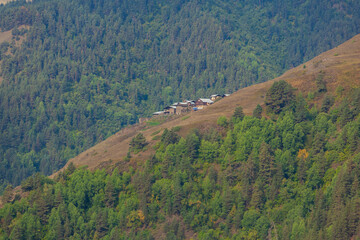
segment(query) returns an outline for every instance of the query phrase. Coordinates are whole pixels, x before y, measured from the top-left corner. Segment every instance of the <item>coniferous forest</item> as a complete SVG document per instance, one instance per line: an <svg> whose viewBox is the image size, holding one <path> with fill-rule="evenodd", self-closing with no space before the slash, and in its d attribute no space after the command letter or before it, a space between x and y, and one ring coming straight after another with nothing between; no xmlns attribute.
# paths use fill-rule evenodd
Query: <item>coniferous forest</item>
<svg viewBox="0 0 360 240"><path fill-rule="evenodd" d="M2 239L180 239L189 238L209 240L216 239L360 239L360 184L360 90L355 89L338 104L327 100L336 97L329 95L318 108L308 106L308 102L301 94L295 95L292 87L284 81L275 83L266 93L266 111L273 117L269 119L262 117L261 105L254 110L255 116L244 116L241 107L236 108L231 118L219 117L218 127L199 130L195 129L185 137L180 137L175 129L165 129L158 141L155 154L135 169L131 167L126 171L114 168L110 173L104 170L91 171L71 165L53 180L37 174L24 181L21 187L28 197L13 196L8 186L3 199L8 202L0 211L0 235ZM146 143L140 132L131 143L134 150L142 151Z"/></svg>
<svg viewBox="0 0 360 240"><path fill-rule="evenodd" d="M0 31L12 31L13 41L0 43L1 84L0 90L0 191L9 184L18 185L26 178L37 172L50 174L64 165L68 159L110 136L126 125L135 123L139 117L146 116L170 103L187 98L203 97L215 93L230 93L240 88L270 79L316 55L341 43L358 33L360 29L360 1L321 0L307 1L277 0L273 1L257 0L251 1L219 0L208 1L196 0L153 1L141 0L104 1L98 0L85 1L75 0L35 0L28 2L21 0L0 6Z"/></svg>

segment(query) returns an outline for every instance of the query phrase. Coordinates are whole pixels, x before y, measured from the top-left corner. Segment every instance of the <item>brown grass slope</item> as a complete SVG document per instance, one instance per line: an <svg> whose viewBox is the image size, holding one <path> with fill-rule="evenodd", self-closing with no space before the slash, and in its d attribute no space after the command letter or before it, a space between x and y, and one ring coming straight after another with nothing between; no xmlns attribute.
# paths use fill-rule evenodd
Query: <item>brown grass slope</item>
<svg viewBox="0 0 360 240"><path fill-rule="evenodd" d="M324 79L327 85L328 92L335 94L335 90L339 85L343 86L346 91L354 87L360 87L360 35L357 35L343 44L318 56L302 65L288 71L278 78L242 89L236 92L229 97L223 99L203 110L195 112L188 113L185 118L181 117L165 122L157 126L146 128L146 125L137 125L126 128L70 160L68 164L71 162L78 166L87 165L89 169L114 165L122 167L135 166L147 159L154 153L152 146L157 142L153 137L161 134L163 129L177 126L181 126L180 135L185 136L192 128L204 128L214 126L219 116L223 116L230 117L237 106L242 106L246 115L250 115L257 104L263 105L267 89L272 85L274 81L285 80L291 84L297 89L302 92L305 97L308 92L316 91L315 78L321 71L325 73ZM140 153L134 156L128 164L122 161L127 154L131 139L141 131L150 143L146 151ZM318 97L314 100L320 102L321 97Z"/></svg>

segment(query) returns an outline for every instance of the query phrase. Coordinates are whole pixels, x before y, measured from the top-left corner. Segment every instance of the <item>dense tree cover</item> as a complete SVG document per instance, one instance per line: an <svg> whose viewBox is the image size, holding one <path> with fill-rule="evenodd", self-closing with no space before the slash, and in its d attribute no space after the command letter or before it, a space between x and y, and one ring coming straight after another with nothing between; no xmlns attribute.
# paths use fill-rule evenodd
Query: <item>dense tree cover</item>
<svg viewBox="0 0 360 240"><path fill-rule="evenodd" d="M303 98L297 97L294 106L269 119L248 116L230 119L231 124L221 126L227 130L226 135L214 129L203 131L194 130L184 138L177 136L176 132L165 130L156 146L156 154L136 168L121 172L116 168L110 175L103 170L92 171L70 168L53 181L37 175L23 183L23 189L29 192L29 197L8 203L0 211L0 236L4 239L115 239L182 239L193 235L198 239L355 239L360 237L360 185L360 112L357 104L360 94L357 89L342 103L349 106L348 112L334 107L327 113L315 108L309 109ZM299 111L306 111L305 118L295 118Z"/></svg>
<svg viewBox="0 0 360 240"><path fill-rule="evenodd" d="M269 1L241 1L227 0L203 1L199 0L153 1L141 0L91 1L69 0L35 0L28 2L21 0L0 7L0 30L11 30L18 40L21 35L27 36L20 47L14 42L0 44L1 75L4 79L0 87L0 190L9 182L17 185L25 178L38 171L49 174L63 166L67 160L119 130L122 126L136 122L139 115L147 115L169 103L186 98L204 97L214 93L231 92L254 83L264 81L280 74L283 70L299 64L323 51L335 46L359 32L359 1L291 1L287 0ZM15 28L25 24L31 26L26 32Z"/></svg>

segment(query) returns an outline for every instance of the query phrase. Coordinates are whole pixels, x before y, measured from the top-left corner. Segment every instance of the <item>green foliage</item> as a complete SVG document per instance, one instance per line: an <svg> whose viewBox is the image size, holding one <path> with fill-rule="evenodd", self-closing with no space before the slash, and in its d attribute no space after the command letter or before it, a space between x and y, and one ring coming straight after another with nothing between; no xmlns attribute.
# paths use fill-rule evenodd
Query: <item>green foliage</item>
<svg viewBox="0 0 360 240"><path fill-rule="evenodd" d="M267 107L267 112L271 113L278 114L284 110L288 107L293 103L295 97L294 95L292 86L283 80L282 80L275 82L267 92L266 95L265 103Z"/></svg>
<svg viewBox="0 0 360 240"><path fill-rule="evenodd" d="M180 139L180 137L173 128L169 131L170 130L166 129L162 132L164 133L161 136L161 142L166 146L170 144L174 144L177 143Z"/></svg>
<svg viewBox="0 0 360 240"><path fill-rule="evenodd" d="M21 183L21 187L23 191L29 191L40 188L46 183L48 183L52 181L39 173L37 173L32 176L28 178Z"/></svg>
<svg viewBox="0 0 360 240"><path fill-rule="evenodd" d="M315 111L312 118L299 118L295 114L305 106L304 99L298 96L295 101L293 109L284 110L276 120L246 116L226 127L228 131L225 137L215 133L215 129L208 132L192 131L183 139L174 131L165 129L155 155L134 169L120 171L116 169L110 174L103 170L92 171L70 167L53 182L38 174L24 181L23 188L29 195L20 200L9 196L11 186L6 191L8 203L0 210L0 238L51 239L152 239L160 234L167 239L181 239L196 234L199 239L239 238L262 239L272 238L287 239L325 239L356 238L359 230L360 212L360 156L359 152L360 136L360 119L348 119L344 126L333 121L331 114ZM133 142L143 142L143 137L138 135ZM354 100L348 98L339 108L346 104ZM330 113L341 115L341 110Z"/></svg>
<svg viewBox="0 0 360 240"><path fill-rule="evenodd" d="M296 100L294 108L294 113L295 121L297 122L301 122L306 120L310 118L310 113L308 110L307 104L306 101L302 95L303 94L298 94L300 95L296 97Z"/></svg>
<svg viewBox="0 0 360 240"><path fill-rule="evenodd" d="M149 126L156 126L160 124L160 122L159 121L151 120L153 121L148 121L145 123Z"/></svg>
<svg viewBox="0 0 360 240"><path fill-rule="evenodd" d="M181 126L176 126L171 129L171 130L175 132L179 132L181 130Z"/></svg>
<svg viewBox="0 0 360 240"><path fill-rule="evenodd" d="M245 115L243 111L243 109L240 105L240 107L237 107L234 112L232 117L235 121L239 120L241 121L244 117Z"/></svg>
<svg viewBox="0 0 360 240"><path fill-rule="evenodd" d="M335 101L334 97L330 96L331 95L326 95L324 99L323 100L322 105L320 110L321 112L325 112L327 113L330 109L334 103Z"/></svg>
<svg viewBox="0 0 360 240"><path fill-rule="evenodd" d="M320 93L325 92L327 91L326 84L324 80L325 73L324 72L320 72L317 76L315 80L317 88L317 91Z"/></svg>
<svg viewBox="0 0 360 240"><path fill-rule="evenodd" d="M180 119L183 120L183 121L191 117L189 116L185 116Z"/></svg>
<svg viewBox="0 0 360 240"><path fill-rule="evenodd" d="M344 87L340 85L340 87L339 85L336 89L336 94L339 98L341 96L344 90Z"/></svg>
<svg viewBox="0 0 360 240"><path fill-rule="evenodd" d="M5 189L5 190L3 194L2 199L3 203L9 203L13 201L13 190L14 190L12 186L13 185L8 185Z"/></svg>
<svg viewBox="0 0 360 240"><path fill-rule="evenodd" d="M129 145L130 145L130 147L131 151L138 152L144 149L144 147L149 143L147 143L145 138L143 134L141 133L139 133L133 138L132 139Z"/></svg>
<svg viewBox="0 0 360 240"><path fill-rule="evenodd" d="M253 113L253 117L255 117L259 119L261 119L263 110L261 106L258 104L254 110Z"/></svg>
<svg viewBox="0 0 360 240"><path fill-rule="evenodd" d="M161 131L162 130L158 130L154 132L150 135L153 136L154 136L160 133Z"/></svg>
<svg viewBox="0 0 360 240"><path fill-rule="evenodd" d="M224 116L220 116L217 120L217 124L222 127L226 128L228 124L228 121L226 117Z"/></svg>

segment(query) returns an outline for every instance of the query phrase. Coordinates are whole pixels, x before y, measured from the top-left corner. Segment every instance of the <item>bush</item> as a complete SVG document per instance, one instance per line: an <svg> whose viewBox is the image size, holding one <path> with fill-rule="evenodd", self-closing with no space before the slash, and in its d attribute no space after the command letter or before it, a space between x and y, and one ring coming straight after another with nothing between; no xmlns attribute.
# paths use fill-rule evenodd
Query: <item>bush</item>
<svg viewBox="0 0 360 240"><path fill-rule="evenodd" d="M316 82L317 90L319 93L323 92L327 92L326 84L323 78L324 78L324 73L322 72L320 72L318 76L316 78Z"/></svg>
<svg viewBox="0 0 360 240"><path fill-rule="evenodd" d="M149 143L147 143L145 138L143 134L141 133L140 133L134 137L131 141L130 144L131 150L137 152L143 150L143 148Z"/></svg>
<svg viewBox="0 0 360 240"><path fill-rule="evenodd" d="M222 127L226 128L228 124L227 118L224 116L220 116L217 120L217 124Z"/></svg>
<svg viewBox="0 0 360 240"><path fill-rule="evenodd" d="M174 144L178 142L180 140L180 136L172 129L170 131L167 129L166 128L161 136L161 142L166 146L170 144Z"/></svg>

